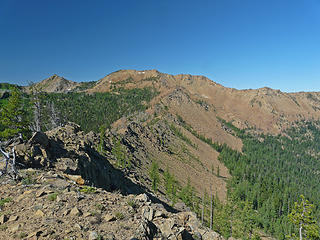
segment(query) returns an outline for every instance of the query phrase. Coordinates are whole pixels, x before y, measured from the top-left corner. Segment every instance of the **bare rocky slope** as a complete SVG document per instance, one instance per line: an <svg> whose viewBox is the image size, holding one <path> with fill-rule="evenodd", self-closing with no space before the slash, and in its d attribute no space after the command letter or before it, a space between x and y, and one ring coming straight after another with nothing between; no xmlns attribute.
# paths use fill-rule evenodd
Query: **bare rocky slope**
<svg viewBox="0 0 320 240"><path fill-rule="evenodd" d="M62 77L55 74L48 78L43 80L40 82L35 84L34 87L39 91L43 91L49 93L55 93L68 92L74 90L77 86L81 85L79 83L68 80ZM29 87L26 87L27 90L29 90Z"/></svg>
<svg viewBox="0 0 320 240"><path fill-rule="evenodd" d="M22 143L17 146L17 161L27 167L19 172L23 180L18 183L10 179L2 178L0 186L1 196L0 239L122 239L223 239L219 234L201 226L194 213L180 207L180 211L170 206L164 201L149 191L147 187L132 175L125 176L122 171L114 168L110 162L99 154L94 147L96 139L95 133L84 134L77 125L71 124L64 127L60 127L45 133L37 132L27 143ZM132 139L132 133L126 137L127 144L137 144L136 139ZM131 131L137 133L139 126L132 126Z"/></svg>

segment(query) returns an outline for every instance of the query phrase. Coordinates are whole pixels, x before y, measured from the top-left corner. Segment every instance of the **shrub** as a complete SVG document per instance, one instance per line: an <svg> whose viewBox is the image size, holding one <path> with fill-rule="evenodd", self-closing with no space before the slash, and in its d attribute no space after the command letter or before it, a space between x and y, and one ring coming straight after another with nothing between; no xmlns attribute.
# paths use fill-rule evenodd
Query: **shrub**
<svg viewBox="0 0 320 240"><path fill-rule="evenodd" d="M57 197L58 193L51 193L53 194L49 194L47 198L49 199L47 200L54 201L55 201Z"/></svg>
<svg viewBox="0 0 320 240"><path fill-rule="evenodd" d="M10 198L1 199L0 202L0 207L3 207L5 203L11 202L12 200L12 198L8 197Z"/></svg>
<svg viewBox="0 0 320 240"><path fill-rule="evenodd" d="M96 192L96 189L93 187L87 186L83 186L80 190L80 192L88 194L92 194Z"/></svg>
<svg viewBox="0 0 320 240"><path fill-rule="evenodd" d="M136 208L137 206L136 202L135 201L130 199L131 200L128 200L127 204L133 208Z"/></svg>
<svg viewBox="0 0 320 240"><path fill-rule="evenodd" d="M120 212L116 212L115 215L115 216L117 220L121 220L124 219L124 214Z"/></svg>

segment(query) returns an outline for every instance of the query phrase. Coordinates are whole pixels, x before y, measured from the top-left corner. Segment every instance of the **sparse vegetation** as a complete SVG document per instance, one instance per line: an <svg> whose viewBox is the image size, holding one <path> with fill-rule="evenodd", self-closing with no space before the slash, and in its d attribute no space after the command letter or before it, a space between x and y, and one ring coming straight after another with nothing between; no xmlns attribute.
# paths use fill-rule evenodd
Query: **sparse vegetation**
<svg viewBox="0 0 320 240"><path fill-rule="evenodd" d="M125 217L123 213L118 211L119 212L115 212L115 218L118 220L123 220Z"/></svg>
<svg viewBox="0 0 320 240"><path fill-rule="evenodd" d="M27 237L27 234L25 232L21 232L20 234L19 232L18 238L23 239Z"/></svg>
<svg viewBox="0 0 320 240"><path fill-rule="evenodd" d="M94 187L88 186L83 186L79 191L82 193L88 194L92 194L96 192L96 189Z"/></svg>
<svg viewBox="0 0 320 240"><path fill-rule="evenodd" d="M12 198L8 197L10 198L5 198L0 200L0 207L2 207L6 204L4 203L8 203L12 201Z"/></svg>
<svg viewBox="0 0 320 240"><path fill-rule="evenodd" d="M135 209L138 205L137 205L135 201L130 199L130 200L127 201L127 204L131 207Z"/></svg>
<svg viewBox="0 0 320 240"><path fill-rule="evenodd" d="M23 178L21 182L22 182L23 185L32 185L36 183L36 179L34 177L33 173L27 173L27 175Z"/></svg>
<svg viewBox="0 0 320 240"><path fill-rule="evenodd" d="M175 135L184 141L191 146L195 148L197 148L197 146L188 138L182 133L180 129L176 127L172 124L171 123L170 128L174 135Z"/></svg>
<svg viewBox="0 0 320 240"><path fill-rule="evenodd" d="M96 209L101 211L104 210L104 206L102 204L98 203L94 205L96 206L95 207Z"/></svg>
<svg viewBox="0 0 320 240"><path fill-rule="evenodd" d="M4 231L7 230L8 226L6 224L2 224L1 226L0 224L0 231Z"/></svg>
<svg viewBox="0 0 320 240"><path fill-rule="evenodd" d="M75 88L74 91L83 91L94 87L97 82L95 81L90 81L88 82L81 82L80 85Z"/></svg>
<svg viewBox="0 0 320 240"><path fill-rule="evenodd" d="M48 198L49 201L56 201L58 194L59 193L51 193L53 194L49 194L47 198Z"/></svg>
<svg viewBox="0 0 320 240"><path fill-rule="evenodd" d="M192 208L195 201L195 191L194 187L192 187L190 182L190 178L188 178L187 185L183 187L179 193L179 197L187 206Z"/></svg>

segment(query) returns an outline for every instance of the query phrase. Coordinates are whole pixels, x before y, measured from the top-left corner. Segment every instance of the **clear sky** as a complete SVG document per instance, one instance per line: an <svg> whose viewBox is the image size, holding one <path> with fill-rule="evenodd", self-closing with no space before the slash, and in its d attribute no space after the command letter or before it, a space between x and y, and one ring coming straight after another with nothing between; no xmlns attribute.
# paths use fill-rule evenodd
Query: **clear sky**
<svg viewBox="0 0 320 240"><path fill-rule="evenodd" d="M171 74L186 73L206 76L222 85L239 89L262 87L266 86L284 91L320 91L320 0L90 0L0 0L0 82L16 83L25 85L31 81L37 82L55 73L73 81L94 81L118 69L154 69Z"/></svg>

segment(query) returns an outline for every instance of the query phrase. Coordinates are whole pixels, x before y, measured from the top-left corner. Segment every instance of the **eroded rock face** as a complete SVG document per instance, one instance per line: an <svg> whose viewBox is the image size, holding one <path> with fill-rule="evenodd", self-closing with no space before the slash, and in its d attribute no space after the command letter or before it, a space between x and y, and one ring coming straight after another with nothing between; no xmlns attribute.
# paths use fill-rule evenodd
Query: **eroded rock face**
<svg viewBox="0 0 320 240"><path fill-rule="evenodd" d="M139 188L126 179L121 171L116 169L102 156L94 149L94 143L98 142L98 137L92 132L85 134L78 125L71 123L63 127L59 127L45 133L41 132L36 132L27 143L20 144L16 146L17 162L21 164L25 167L50 169L50 167L68 174L75 175L80 175L85 181L85 183L90 183L108 190L113 190L118 189L125 193L130 192L140 192Z"/></svg>

